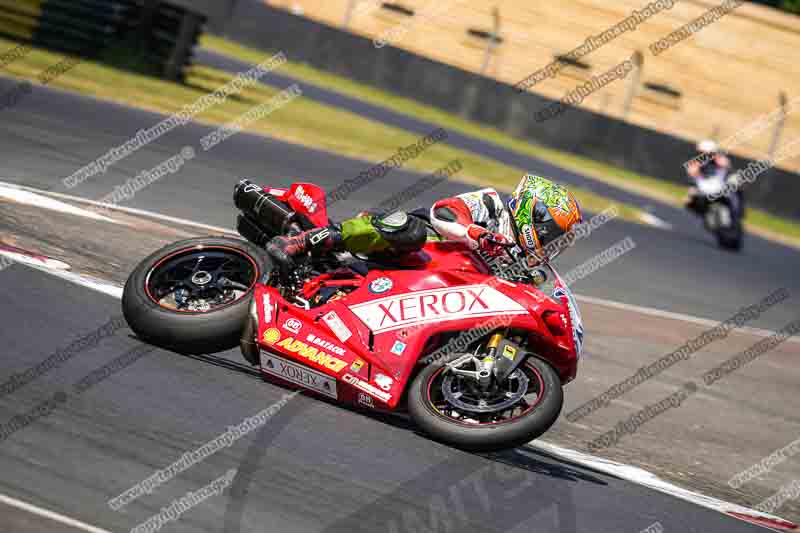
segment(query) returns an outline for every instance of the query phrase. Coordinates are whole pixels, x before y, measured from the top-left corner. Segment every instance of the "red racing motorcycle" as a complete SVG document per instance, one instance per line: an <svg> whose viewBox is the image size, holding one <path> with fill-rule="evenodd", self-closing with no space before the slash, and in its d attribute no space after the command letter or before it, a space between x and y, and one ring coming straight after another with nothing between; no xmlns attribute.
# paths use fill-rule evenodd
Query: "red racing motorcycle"
<svg viewBox="0 0 800 533"><path fill-rule="evenodd" d="M221 237L194 238L169 245L142 261L128 278L123 295L123 313L132 330L146 341L183 353L209 353L239 346L246 360L259 368L265 379L339 403L376 411L407 411L414 423L428 436L463 449L487 451L519 446L543 434L556 420L563 406L563 386L575 378L583 339L583 326L573 294L550 265L535 269L517 268L509 261L489 261L460 244L439 240L431 227L429 240L422 250L399 257L358 257L344 252L304 257L291 272L278 272L263 247L275 235L329 224L323 190L309 183L294 184L289 188L262 188L243 179L235 188L234 201L239 210L238 231L246 240Z"/></svg>

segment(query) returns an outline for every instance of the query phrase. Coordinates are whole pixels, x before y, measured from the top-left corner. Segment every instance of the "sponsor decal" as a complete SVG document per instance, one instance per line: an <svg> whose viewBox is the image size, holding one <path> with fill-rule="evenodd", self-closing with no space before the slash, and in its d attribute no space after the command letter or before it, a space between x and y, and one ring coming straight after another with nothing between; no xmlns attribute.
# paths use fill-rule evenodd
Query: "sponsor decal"
<svg viewBox="0 0 800 533"><path fill-rule="evenodd" d="M347 364L346 362L305 343L292 337L287 337L274 345L282 348L287 351L297 354L302 357L319 364L335 372L341 371Z"/></svg>
<svg viewBox="0 0 800 533"><path fill-rule="evenodd" d="M360 392L358 395L358 404L363 405L369 408L374 409L375 405L373 399L368 395Z"/></svg>
<svg viewBox="0 0 800 533"><path fill-rule="evenodd" d="M507 358L511 360L513 360L515 356L517 349L510 345L506 345L503 350L502 356Z"/></svg>
<svg viewBox="0 0 800 533"><path fill-rule="evenodd" d="M472 214L480 214L482 208L486 209L481 200L481 194L475 192L470 193L465 193L458 196L467 206L467 207Z"/></svg>
<svg viewBox="0 0 800 533"><path fill-rule="evenodd" d="M313 334L308 334L306 340L329 351L336 353L338 355L344 355L345 349L331 342L324 339L318 337Z"/></svg>
<svg viewBox="0 0 800 533"><path fill-rule="evenodd" d="M308 211L313 214L317 209L317 203L313 199L313 198L306 193L302 186L298 186L295 192L295 196Z"/></svg>
<svg viewBox="0 0 800 533"><path fill-rule="evenodd" d="M312 369L299 365L287 360L262 350L262 368L265 372L319 393L338 400L336 380Z"/></svg>
<svg viewBox="0 0 800 533"><path fill-rule="evenodd" d="M398 355L402 355L407 345L403 342L399 340L395 340L394 344L393 345L390 350L391 353Z"/></svg>
<svg viewBox="0 0 800 533"><path fill-rule="evenodd" d="M363 368L363 367L365 363L362 359L357 359L351 364L350 369L351 371L356 373L360 372L361 368Z"/></svg>
<svg viewBox="0 0 800 533"><path fill-rule="evenodd" d="M351 331L344 323L335 311L331 311L323 316L323 320L341 342L346 342L352 335Z"/></svg>
<svg viewBox="0 0 800 533"><path fill-rule="evenodd" d="M504 294L487 285L471 285L449 288L410 292L350 306L349 309L375 333L380 333L422 324L501 314L511 315L528 313L524 307Z"/></svg>
<svg viewBox="0 0 800 533"><path fill-rule="evenodd" d="M317 232L310 235L309 240L312 247L316 246L322 242L330 236L330 230L327 228L323 228L322 230Z"/></svg>
<svg viewBox="0 0 800 533"><path fill-rule="evenodd" d="M368 289L371 293L376 294L381 294L387 292L393 288L393 283L391 279L387 277L381 277L377 278L370 282Z"/></svg>
<svg viewBox="0 0 800 533"><path fill-rule="evenodd" d="M302 324L300 320L296 318L288 318L284 323L282 327L287 330L295 334L298 334L302 326Z"/></svg>
<svg viewBox="0 0 800 533"><path fill-rule="evenodd" d="M375 383L382 389L386 391L390 390L393 384L392 378L388 376L381 373L377 373L374 379Z"/></svg>
<svg viewBox="0 0 800 533"><path fill-rule="evenodd" d="M264 292L262 302L264 317L264 321L268 323L273 321L273 307L271 303L269 294Z"/></svg>
<svg viewBox="0 0 800 533"><path fill-rule="evenodd" d="M271 195L281 198L285 195L287 191L283 189L276 189L272 188L274 189L269 189L267 192Z"/></svg>
<svg viewBox="0 0 800 533"><path fill-rule="evenodd" d="M369 383L349 374L345 374L342 379L345 382L384 402L390 401L392 397L390 394L377 388Z"/></svg>
<svg viewBox="0 0 800 533"><path fill-rule="evenodd" d="M523 228L523 234L526 244L527 248L535 248L536 244L535 240L532 233L532 229L530 225L525 225Z"/></svg>
<svg viewBox="0 0 800 533"><path fill-rule="evenodd" d="M281 335L278 329L274 328L268 328L264 333L262 338L264 342L271 345L275 343L281 339Z"/></svg>

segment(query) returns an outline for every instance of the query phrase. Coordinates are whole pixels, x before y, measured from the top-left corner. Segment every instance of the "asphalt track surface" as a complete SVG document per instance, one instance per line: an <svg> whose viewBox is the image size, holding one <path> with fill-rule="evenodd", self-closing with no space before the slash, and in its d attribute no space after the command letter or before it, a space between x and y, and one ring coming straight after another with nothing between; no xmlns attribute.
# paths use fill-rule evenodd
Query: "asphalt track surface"
<svg viewBox="0 0 800 533"><path fill-rule="evenodd" d="M123 329L0 400L4 423L62 391L67 399L53 411L0 442L0 489L2 493L112 531L129 530L178 498L203 486L233 468L238 475L222 496L214 496L166 527L171 531L461 531L638 532L657 521L668 531L762 531L755 527L664 494L525 448L487 457L468 454L428 441L399 421L378 419L301 396L294 397L266 425L115 513L105 502L235 424L284 398L286 390L264 383L244 370L154 349L81 394L73 389L76 381L142 344ZM667 231L616 221L609 223L559 261L563 271L629 235L638 247L577 285L579 293L721 320L782 286L796 294L798 253L751 236L742 255L721 252L699 229ZM2 180L64 193L60 179L162 118L156 115L39 87L28 98L2 113ZM242 133L200 156L180 171L150 186L125 205L231 228L235 217L230 197L233 184L243 176L278 186L298 177L329 187L358 174L370 164ZM120 313L119 301L15 264L0 274L2 381L34 365ZM69 192L86 198L99 199L125 180L177 153L185 145L195 145L211 128L192 124L177 130ZM389 176L332 207L334 218L377 204L422 176L397 169ZM75 531L0 505L0 531L60 531ZM792 318L784 305L753 325L777 329ZM465 190L461 183L445 183L419 198L417 204ZM0 80L0 91L6 91L11 81ZM238 362L238 353L223 354Z"/></svg>
<svg viewBox="0 0 800 533"><path fill-rule="evenodd" d="M46 88L38 88L14 108L3 110L0 126L3 159L0 180L97 200L142 171L151 169L188 145L195 146L198 156L179 171L149 186L121 205L231 228L236 224L231 198L233 186L242 176L269 185L286 185L295 179L315 182L329 189L371 167L371 163L249 134L238 134L206 153L199 147L199 139L211 131L210 127L192 123L175 130L111 167L105 174L93 176L79 186L67 191L61 179L134 136L139 129L156 125L164 116ZM701 225L679 210L669 208L664 219L676 226L672 231L617 221L609 222L557 260L556 267L565 272L626 237L632 238L637 248L574 286L582 294L719 320L725 320L743 306L753 304L781 286L796 294L799 285L800 254L797 250L747 234L743 253L735 254L720 250ZM421 179L423 175L398 169L331 206L331 217L339 220L365 208L376 206ZM408 209L430 205L435 199L470 190L465 184L448 180L401 206ZM750 325L777 329L794 317L775 312ZM0 91L7 91L13 81L0 78ZM556 169L550 173L556 180L561 179Z"/></svg>
<svg viewBox="0 0 800 533"><path fill-rule="evenodd" d="M120 333L74 355L64 364L0 400L3 421L30 410L62 390L67 399L51 412L0 442L0 492L111 531L127 531L169 506L172 501L211 482L232 468L238 472L225 494L211 497L168 526L168 531L251 532L260 531L286 533L380 531L416 533L426 531L561 532L639 532L658 520L666 531L731 533L762 530L716 512L529 449L520 449L489 456L470 455L429 441L400 422L381 420L302 396L293 397L264 427L230 445L115 513L105 502L236 424L284 398L288 392L244 372L155 349L82 393L75 392L74 383L142 344L137 339ZM19 265L3 271L0 294L4 309L14 309L0 335L4 350L3 377L22 371L119 314L119 301ZM22 512L0 506L1 531L42 532L41 522ZM74 531L54 524L47 531Z"/></svg>

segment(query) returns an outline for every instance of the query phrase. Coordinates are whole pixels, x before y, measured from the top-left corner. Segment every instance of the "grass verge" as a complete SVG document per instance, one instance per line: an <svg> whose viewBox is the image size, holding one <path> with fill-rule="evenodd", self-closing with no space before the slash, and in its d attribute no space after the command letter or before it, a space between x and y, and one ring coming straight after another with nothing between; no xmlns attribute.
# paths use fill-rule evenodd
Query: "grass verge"
<svg viewBox="0 0 800 533"><path fill-rule="evenodd" d="M416 135L300 96L286 106L275 111L265 118L246 127L245 131L268 136L302 145L371 161L382 161L396 152L398 147L410 145L418 140ZM113 68L93 61L85 61L50 82L52 86L103 99L169 115L231 80L232 76L225 72L202 66L192 68L183 85ZM429 148L416 158L408 161L405 167L422 172L431 172L458 158L464 167L457 179L477 184L491 183L501 189L510 190L527 169L514 168L440 143ZM276 94L279 90L258 84L195 116L195 121L216 125L230 122ZM35 82L38 74L63 59L64 55L35 47L28 55L6 66L5 72ZM641 210L579 188L571 188L588 211L599 212L613 202L619 207L621 218L640 223ZM0 51L11 50L17 43L0 38ZM256 60L263 60L268 56L261 54Z"/></svg>
<svg viewBox="0 0 800 533"><path fill-rule="evenodd" d="M441 125L447 129L480 138L520 153L539 158L599 181L622 188L671 205L681 205L687 187L630 171L585 157L535 144L515 138L497 129L475 123L458 116L424 104L314 68L306 64L288 61L282 68L284 72L300 80L318 85L325 88L426 121ZM749 208L745 225L747 229L765 237L800 246L800 223L768 213L759 209ZM266 57L264 53L212 35L204 35L200 45L210 50L251 63L261 62ZM482 183L486 184L489 180L488 175Z"/></svg>

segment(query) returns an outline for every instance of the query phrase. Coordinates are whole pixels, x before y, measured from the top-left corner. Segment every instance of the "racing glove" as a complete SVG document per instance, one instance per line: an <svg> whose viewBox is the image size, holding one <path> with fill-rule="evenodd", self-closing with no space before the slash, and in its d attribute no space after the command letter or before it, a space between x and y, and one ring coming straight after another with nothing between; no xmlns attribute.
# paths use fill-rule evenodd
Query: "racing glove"
<svg viewBox="0 0 800 533"><path fill-rule="evenodd" d="M288 273L294 265L296 257L309 252L318 253L333 249L341 243L341 232L332 225L287 236L282 235L272 238L265 247L269 255L274 259L282 273Z"/></svg>
<svg viewBox="0 0 800 533"><path fill-rule="evenodd" d="M479 249L490 256L498 256L503 254L505 248L509 248L515 245L513 241L501 233L497 233L489 231L484 228L473 224L468 227L468 234L470 238L477 240Z"/></svg>

